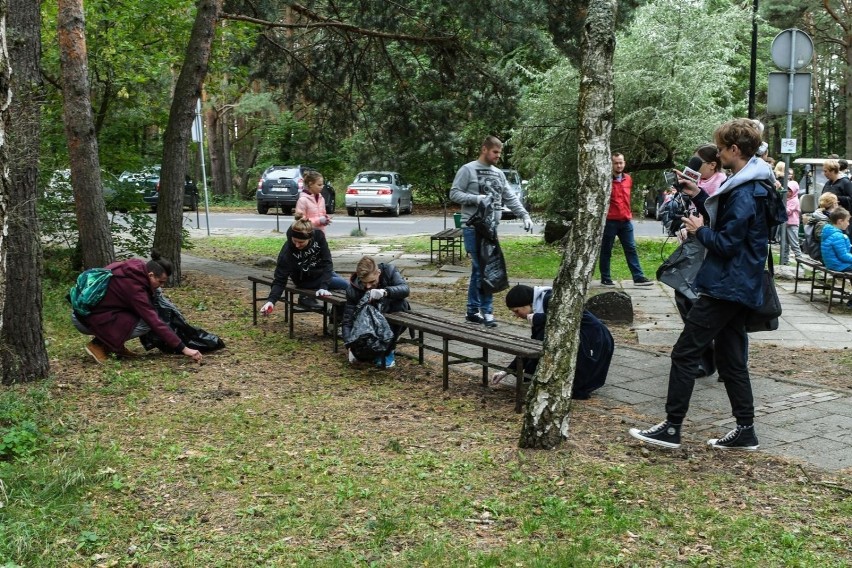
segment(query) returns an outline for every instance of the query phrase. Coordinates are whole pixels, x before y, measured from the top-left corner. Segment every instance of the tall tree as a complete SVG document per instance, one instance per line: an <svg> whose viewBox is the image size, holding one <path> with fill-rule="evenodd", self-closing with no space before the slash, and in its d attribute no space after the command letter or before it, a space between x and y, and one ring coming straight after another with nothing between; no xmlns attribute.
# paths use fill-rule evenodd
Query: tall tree
<svg viewBox="0 0 852 568"><path fill-rule="evenodd" d="M568 434L571 395L579 343L578 339L584 300L598 254L609 200L611 181L610 138L613 116L613 94L612 67L615 43L616 0L589 0L587 14L583 28L581 76L578 109L578 172L581 195L579 210L581 217L591 222L572 222L563 244L572 253L564 255L555 283L551 309L554 317L548 316L543 355L527 394L527 402L519 445L525 448L551 449L558 447Z"/></svg>
<svg viewBox="0 0 852 568"><path fill-rule="evenodd" d="M181 281L181 251L184 185L188 162L188 146L190 139L190 129L195 116L196 102L201 96L202 84L206 76L216 27L222 8L222 0L199 0L194 24L174 91L164 142L160 189L154 247L175 264L171 278L172 284L179 285Z"/></svg>
<svg viewBox="0 0 852 568"><path fill-rule="evenodd" d="M9 197L11 190L11 181L9 176L7 142L6 134L10 123L10 108L11 98L10 79L11 71L6 43L6 31L7 3L0 1L0 303L5 304L6 296L6 260L8 244L7 238L8 232L7 209ZM2 318L0 318L0 325L3 325Z"/></svg>
<svg viewBox="0 0 852 568"><path fill-rule="evenodd" d="M80 238L83 268L106 266L114 260L114 248L103 195L98 149L89 90L88 69L85 35L85 23L82 0L58 0L58 32L63 88L64 122L70 161L71 177Z"/></svg>
<svg viewBox="0 0 852 568"><path fill-rule="evenodd" d="M2 383L7 384L37 380L45 377L49 370L49 361L45 347L42 326L43 305L41 280L42 260L39 226L35 205L38 192L37 183L40 143L40 109L43 102L43 94L40 67L40 0L8 0L9 12L7 31L9 38L9 59L14 72L11 78L12 100L10 110L16 120L10 122L7 133L9 142L9 166L11 182L8 197L8 229L6 243L6 289L15 290L14 297L7 297L3 305L0 339L0 364L2 368Z"/></svg>
<svg viewBox="0 0 852 568"><path fill-rule="evenodd" d="M840 47L841 60L844 64L842 70L843 82L841 86L841 117L844 121L845 137L845 156L852 156L852 0L842 0L838 2L831 2L827 0L823 0L823 7L840 29L838 34L834 40Z"/></svg>

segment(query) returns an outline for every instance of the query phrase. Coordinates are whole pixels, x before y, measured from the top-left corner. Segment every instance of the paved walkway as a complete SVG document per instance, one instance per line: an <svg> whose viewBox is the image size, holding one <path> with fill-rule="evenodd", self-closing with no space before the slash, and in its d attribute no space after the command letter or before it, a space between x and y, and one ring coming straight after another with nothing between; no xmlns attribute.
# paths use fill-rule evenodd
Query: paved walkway
<svg viewBox="0 0 852 568"><path fill-rule="evenodd" d="M756 407L756 425L762 451L802 461L806 464L833 471L852 469L852 391L837 392L804 382L778 378L752 376ZM628 404L633 414L647 417L640 425L651 425L663 417L669 367L668 357L639 349L617 346L606 385L595 393L605 407L617 415ZM779 292L784 311L778 332L750 334L753 343L842 350L852 345L852 315L839 309L828 315L825 303L809 303L805 294L792 294L793 283L780 281ZM635 314L634 326L640 345L672 346L682 326L671 289L658 283L650 287L635 287L628 281L616 285L631 295ZM436 269L428 265L428 255L407 255L378 244L364 244L334 253L336 271L347 275L363 255L371 254L381 261L393 261L413 288L423 285L440 286L440 293L445 293L470 273L468 268L449 265ZM734 425L726 392L715 376L697 381L684 434L686 444L701 444L708 438L723 434ZM270 275L272 268L247 269L243 266L183 254L182 263L183 270L195 270L220 276L248 286L247 274ZM501 321L501 330L528 337L528 328ZM455 317L464 325L462 316L436 308L420 305L416 309L434 311L451 319ZM505 364L509 358L495 353L493 361ZM550 283L530 280L530 285Z"/></svg>

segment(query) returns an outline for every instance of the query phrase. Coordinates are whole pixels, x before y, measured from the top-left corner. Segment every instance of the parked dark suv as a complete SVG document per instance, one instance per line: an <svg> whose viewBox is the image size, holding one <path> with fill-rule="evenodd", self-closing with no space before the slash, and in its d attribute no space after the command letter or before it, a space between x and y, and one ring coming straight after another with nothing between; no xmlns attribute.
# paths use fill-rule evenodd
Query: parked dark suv
<svg viewBox="0 0 852 568"><path fill-rule="evenodd" d="M289 166L273 165L266 169L258 181L256 196L257 204L257 210L259 214L267 214L270 208L280 207L284 214L291 214L304 187L303 174L307 171L316 169L306 165L297 165ZM335 207L335 190L329 182L325 180L322 195L325 200L327 213L334 213Z"/></svg>
<svg viewBox="0 0 852 568"><path fill-rule="evenodd" d="M144 202L147 204L152 212L156 212L159 200L160 182L160 166L154 166L139 173L127 172L123 172L119 178L119 181L133 184L139 187L142 193ZM194 181L187 174L185 177L183 207L192 211L197 211L199 204L199 191Z"/></svg>

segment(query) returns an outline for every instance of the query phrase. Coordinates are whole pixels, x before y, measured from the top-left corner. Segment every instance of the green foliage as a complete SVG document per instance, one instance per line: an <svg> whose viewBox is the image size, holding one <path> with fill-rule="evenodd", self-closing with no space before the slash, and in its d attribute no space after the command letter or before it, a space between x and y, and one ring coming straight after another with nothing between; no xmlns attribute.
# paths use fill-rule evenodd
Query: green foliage
<svg viewBox="0 0 852 568"><path fill-rule="evenodd" d="M614 65L615 114L611 148L625 154L637 190L644 183L658 184L659 169L682 164L698 145L709 140L715 127L735 114L742 114L741 86L735 82L740 43L731 39L745 35L750 23L749 11L739 5L710 9L704 3L673 0L656 0L637 9L629 26L618 37ZM539 209L551 215L555 209L577 210L579 196L577 192L576 109L579 76L575 68L566 60L544 72L531 72L538 77L525 91L521 107L523 115L512 139L518 160L525 171L535 172L529 192ZM645 169L653 170L647 174L640 173Z"/></svg>

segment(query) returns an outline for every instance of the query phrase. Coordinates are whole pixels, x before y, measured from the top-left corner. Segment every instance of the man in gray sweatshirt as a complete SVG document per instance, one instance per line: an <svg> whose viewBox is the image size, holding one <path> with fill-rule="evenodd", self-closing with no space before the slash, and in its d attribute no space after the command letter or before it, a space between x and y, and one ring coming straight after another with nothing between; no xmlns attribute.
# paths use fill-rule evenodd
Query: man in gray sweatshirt
<svg viewBox="0 0 852 568"><path fill-rule="evenodd" d="M484 140L481 146L479 158L462 166L458 171L453 182L449 197L454 202L460 204L463 224L476 213L479 203L486 198L492 198L495 224L499 223L503 201L517 218L523 219L524 230L530 230L533 222L517 196L510 189L504 174L496 165L499 161L502 153L503 144L497 137L488 135ZM466 320L471 323L482 324L488 327L497 327L493 315L493 295L480 289L480 269L478 244L475 229L466 225L463 230L465 248L471 259L472 268L468 291Z"/></svg>

